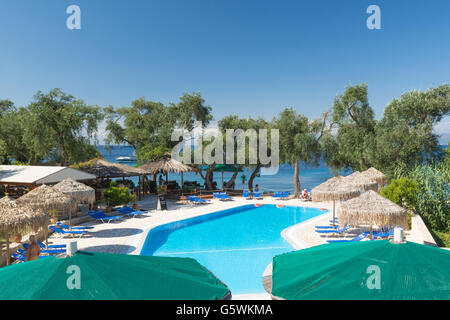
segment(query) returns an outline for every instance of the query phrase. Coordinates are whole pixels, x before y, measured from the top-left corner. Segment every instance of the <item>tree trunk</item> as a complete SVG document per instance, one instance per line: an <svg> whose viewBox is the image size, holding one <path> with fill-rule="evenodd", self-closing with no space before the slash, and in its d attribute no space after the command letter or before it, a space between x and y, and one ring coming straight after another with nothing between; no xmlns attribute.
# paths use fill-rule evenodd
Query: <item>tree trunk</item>
<svg viewBox="0 0 450 320"><path fill-rule="evenodd" d="M59 133L58 136L58 144L61 155L61 166L66 166L67 162L68 161L67 156L64 145L64 138L62 133Z"/></svg>
<svg viewBox="0 0 450 320"><path fill-rule="evenodd" d="M249 179L248 183L248 187L249 191L253 194L253 181L256 176L257 172L258 173L262 166L259 162L256 167L252 173Z"/></svg>
<svg viewBox="0 0 450 320"><path fill-rule="evenodd" d="M365 160L366 159L362 158L360 160L361 171L363 171L367 169Z"/></svg>
<svg viewBox="0 0 450 320"><path fill-rule="evenodd" d="M206 185L208 190L213 190L213 186L212 182L213 178L213 170L215 166L215 164L212 165L211 164L206 174L205 181Z"/></svg>
<svg viewBox="0 0 450 320"><path fill-rule="evenodd" d="M294 194L295 198L298 198L300 195L301 186L299 176L299 163L300 162L296 161L294 169L294 180L295 192Z"/></svg>
<svg viewBox="0 0 450 320"><path fill-rule="evenodd" d="M241 164L238 168L238 171L235 171L237 172L234 172L232 177L227 183L225 187L226 189L230 189L233 184L235 184L235 181L239 172L238 172L240 170L241 170L243 166Z"/></svg>

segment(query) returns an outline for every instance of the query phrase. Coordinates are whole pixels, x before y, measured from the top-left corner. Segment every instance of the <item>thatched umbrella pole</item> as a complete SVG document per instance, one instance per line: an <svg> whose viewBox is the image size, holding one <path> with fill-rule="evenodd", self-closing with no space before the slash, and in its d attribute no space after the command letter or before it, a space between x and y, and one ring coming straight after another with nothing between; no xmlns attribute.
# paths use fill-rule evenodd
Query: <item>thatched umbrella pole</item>
<svg viewBox="0 0 450 320"><path fill-rule="evenodd" d="M340 223L351 223L355 225L370 225L370 237L373 238L373 225L383 226L400 225L405 228L407 227L406 216L406 210L380 195L375 191L369 190L357 198L351 199L342 205L341 210Z"/></svg>
<svg viewBox="0 0 450 320"><path fill-rule="evenodd" d="M350 199L356 197L360 195L360 190L356 187L345 182L343 177L334 177L327 180L327 181L312 189L311 193L312 195L312 200L316 202L325 201L333 201L333 218L332 222L334 228L335 225L336 207L336 200L345 200Z"/></svg>
<svg viewBox="0 0 450 320"><path fill-rule="evenodd" d="M48 226L46 227L44 233L45 231L45 241L46 249L48 249Z"/></svg>
<svg viewBox="0 0 450 320"><path fill-rule="evenodd" d="M332 223L334 229L335 226L335 200L333 200L333 216Z"/></svg>
<svg viewBox="0 0 450 320"><path fill-rule="evenodd" d="M69 215L69 230L72 230L72 213L70 209L68 213Z"/></svg>
<svg viewBox="0 0 450 320"><path fill-rule="evenodd" d="M9 229L7 226L6 231L6 265L9 265L10 263L10 251L9 234Z"/></svg>

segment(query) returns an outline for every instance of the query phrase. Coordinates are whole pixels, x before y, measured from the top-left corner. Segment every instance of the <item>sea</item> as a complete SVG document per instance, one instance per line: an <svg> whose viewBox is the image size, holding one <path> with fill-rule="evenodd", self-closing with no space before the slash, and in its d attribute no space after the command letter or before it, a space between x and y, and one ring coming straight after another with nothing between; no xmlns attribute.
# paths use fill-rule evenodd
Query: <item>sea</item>
<svg viewBox="0 0 450 320"><path fill-rule="evenodd" d="M294 184L293 180L294 174L294 167L288 164L284 164L279 167L278 173L271 175L261 174L254 179L253 186L258 185L260 191L285 191L294 192ZM321 161L318 166L307 166L303 163L300 164L300 183L302 189L311 189L334 176L329 168ZM99 150L105 159L111 162L118 162L116 158L122 156L130 156L135 155L134 148L127 146L113 146L109 149L104 146L98 146ZM247 183L252 171L244 168L243 172L238 173L235 184L235 189L247 189ZM203 185L204 181L198 173L190 172L184 174L184 181L195 181ZM222 188L222 173L216 172L213 179L217 184L218 188ZM169 181L173 180L177 181L181 186L181 174L169 173ZM224 182L228 181L232 177L233 173L229 172L224 172ZM246 181L243 186L241 175L246 176ZM138 182L138 177L131 178L136 185ZM136 162L126 162L126 164L136 166ZM342 171L341 174L344 175L351 173L350 171Z"/></svg>

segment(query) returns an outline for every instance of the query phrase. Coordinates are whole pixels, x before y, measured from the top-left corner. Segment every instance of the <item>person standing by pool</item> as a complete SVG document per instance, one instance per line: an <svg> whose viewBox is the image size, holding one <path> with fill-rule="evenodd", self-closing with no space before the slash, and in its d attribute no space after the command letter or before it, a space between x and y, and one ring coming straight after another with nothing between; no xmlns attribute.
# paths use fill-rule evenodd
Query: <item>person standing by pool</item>
<svg viewBox="0 0 450 320"><path fill-rule="evenodd" d="M26 261L30 261L38 259L40 254L40 247L38 243L36 242L35 237L34 235L31 235L29 239L30 246L28 248L26 252Z"/></svg>

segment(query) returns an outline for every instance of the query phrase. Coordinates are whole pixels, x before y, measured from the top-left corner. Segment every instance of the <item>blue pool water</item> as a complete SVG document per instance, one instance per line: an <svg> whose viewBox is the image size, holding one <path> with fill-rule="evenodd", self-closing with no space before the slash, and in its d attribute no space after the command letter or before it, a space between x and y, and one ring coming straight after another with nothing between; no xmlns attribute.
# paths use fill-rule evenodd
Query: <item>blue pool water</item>
<svg viewBox="0 0 450 320"><path fill-rule="evenodd" d="M274 205L265 204L259 208L250 204L159 226L149 231L140 255L188 257L194 258L211 271L228 286L233 294L257 293L264 292L261 280L265 269L275 255L294 250L291 246L281 235L281 230L324 213L321 209L289 206L278 208Z"/></svg>

